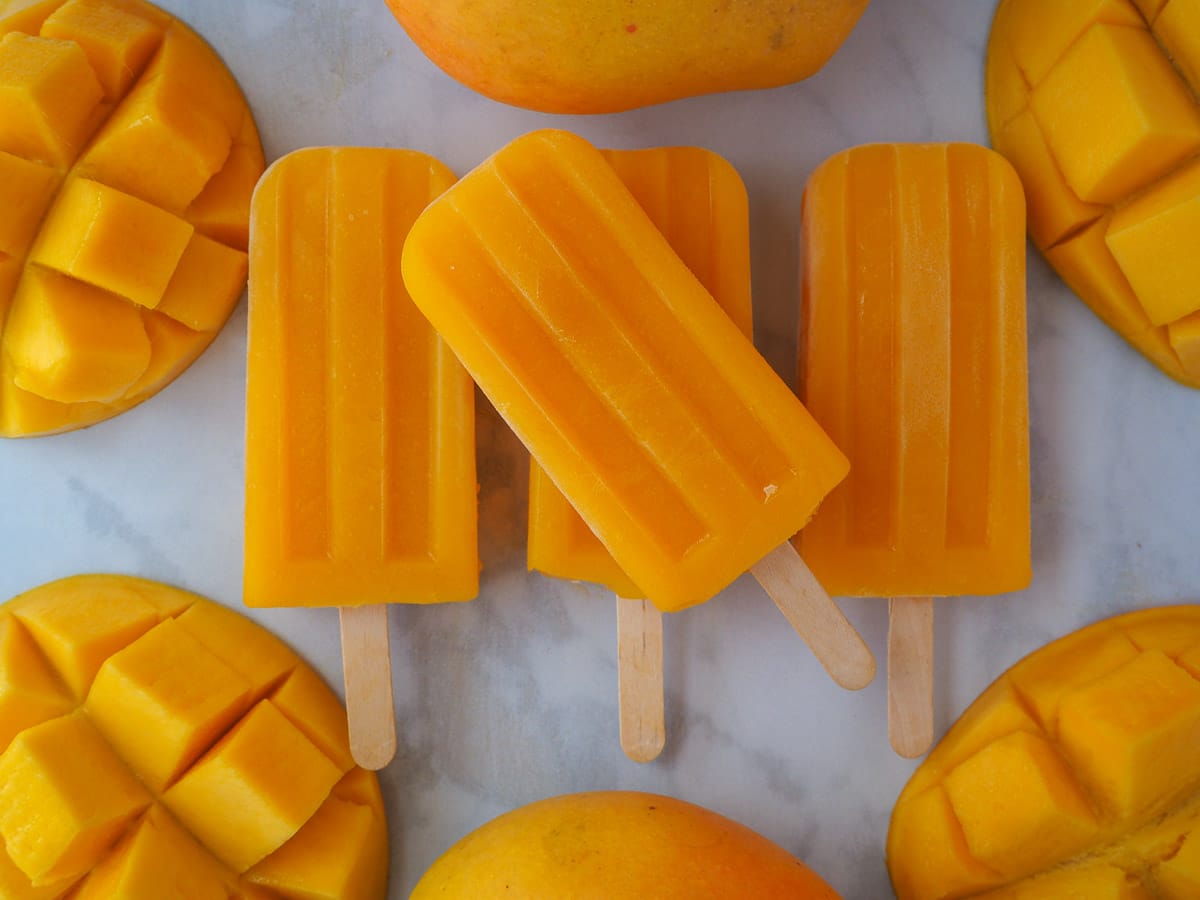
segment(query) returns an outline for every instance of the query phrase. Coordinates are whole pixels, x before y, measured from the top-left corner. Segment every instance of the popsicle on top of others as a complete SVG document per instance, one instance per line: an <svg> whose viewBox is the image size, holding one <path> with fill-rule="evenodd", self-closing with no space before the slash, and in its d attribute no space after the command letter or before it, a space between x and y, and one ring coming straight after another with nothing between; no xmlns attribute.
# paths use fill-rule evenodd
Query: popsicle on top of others
<svg viewBox="0 0 1200 900"><path fill-rule="evenodd" d="M800 385L807 408L851 458L852 473L830 496L797 541L806 559L831 594L890 597L889 678L889 728L896 751L914 757L932 741L932 596L996 594L1025 588L1031 577L1029 457L1025 299L1024 197L1019 181L1002 156L971 144L880 144L854 148L831 157L813 173L805 191L803 211L803 296Z"/></svg>
<svg viewBox="0 0 1200 900"><path fill-rule="evenodd" d="M598 150L576 135L550 129L518 138L467 175L421 213L404 246L403 272L410 294L508 423L648 600L668 612L705 601L752 567L833 676L842 685L861 688L874 674L870 650L809 573L788 541L847 470L846 459L678 257Z"/></svg>
<svg viewBox="0 0 1200 900"><path fill-rule="evenodd" d="M751 292L748 201L745 186L733 166L713 152L697 147L667 147L633 151L601 151L635 198L681 259L748 338L752 338ZM601 583L617 595L621 747L636 761L649 761L657 756L665 742L661 614L642 594L536 461L530 461L528 568L561 578Z"/></svg>
<svg viewBox="0 0 1200 900"><path fill-rule="evenodd" d="M468 600L477 594L478 566L476 531L473 387L465 371L409 300L399 272L400 251L410 225L429 201L454 182L454 175L436 159L408 150L315 147L295 152L274 163L256 189L251 217L244 594L248 606L340 606L352 748L373 768L388 762L395 747L385 604Z"/></svg>

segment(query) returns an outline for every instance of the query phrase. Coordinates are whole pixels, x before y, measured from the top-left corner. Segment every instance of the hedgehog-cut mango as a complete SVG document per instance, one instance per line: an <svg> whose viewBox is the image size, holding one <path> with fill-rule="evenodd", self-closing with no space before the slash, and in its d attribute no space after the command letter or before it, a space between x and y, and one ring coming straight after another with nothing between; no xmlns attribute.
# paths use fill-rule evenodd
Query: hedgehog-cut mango
<svg viewBox="0 0 1200 900"><path fill-rule="evenodd" d="M1200 630L1200 605L1183 605L1140 610L1095 623L1033 652L1006 672L969 707L914 774L895 804L887 841L888 867L899 900L1088 898L1095 900L1193 900L1200 895Z"/></svg>
<svg viewBox="0 0 1200 900"><path fill-rule="evenodd" d="M242 900L379 900L385 896L388 864L387 829L377 776L352 764L345 713L333 691L292 650L260 626L220 605L167 585L126 576L80 575L43 585L0 605L0 896L8 900L214 898Z"/></svg>
<svg viewBox="0 0 1200 900"><path fill-rule="evenodd" d="M144 0L0 0L0 225L0 437L38 436L80 428L114 416L155 394L191 364L214 339L246 287L249 199L264 166L262 147L250 110L236 81L212 49L186 25Z"/></svg>
<svg viewBox="0 0 1200 900"><path fill-rule="evenodd" d="M1191 387L1200 387L1200 258L1194 251L1200 223L1200 4L1190 0L1000 0L992 27L986 62L987 117L993 146L1013 163L1027 192L1029 236L1051 265L1098 316L1169 376Z"/></svg>

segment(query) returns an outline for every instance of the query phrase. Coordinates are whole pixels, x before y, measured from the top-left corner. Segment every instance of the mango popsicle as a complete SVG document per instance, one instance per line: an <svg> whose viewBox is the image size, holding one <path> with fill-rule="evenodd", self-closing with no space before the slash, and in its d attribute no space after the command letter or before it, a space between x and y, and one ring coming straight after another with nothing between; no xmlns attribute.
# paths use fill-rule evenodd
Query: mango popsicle
<svg viewBox="0 0 1200 900"><path fill-rule="evenodd" d="M671 147L637 151L601 151L634 197L680 257L748 339L752 337L748 202L745 187L735 169L722 157L698 147ZM617 595L619 649L618 658L622 747L631 758L645 762L658 756L665 740L662 674L662 614L639 596L643 595L535 460L531 461L529 503L528 568L561 578L602 583Z"/></svg>
<svg viewBox="0 0 1200 900"><path fill-rule="evenodd" d="M930 678L932 608L927 597L992 594L1024 588L1030 581L1030 510L1024 268L1024 195L1012 169L995 153L977 145L866 145L833 156L814 172L806 188L803 211L803 299L800 383L805 404L851 458L852 474L830 496L797 541L815 573L833 594L892 597L889 676ZM905 755L919 755L932 739L931 680L919 690L919 722L901 721L894 690L890 722L893 745ZM904 658L905 647L917 655L917 662Z"/></svg>
<svg viewBox="0 0 1200 900"><path fill-rule="evenodd" d="M451 172L434 159L408 150L319 148L297 151L275 162L258 186L252 206L247 404L244 593L249 606L340 606L353 745L356 731L392 716L390 677L381 672L368 697L383 719L363 721L354 708L349 681L363 652L381 664L387 661L386 602L466 601L477 594L478 562L476 537L473 390L469 377L408 299L397 264L408 227L427 203L455 181Z"/></svg>
<svg viewBox="0 0 1200 900"><path fill-rule="evenodd" d="M548 130L521 137L494 155L425 209L405 243L402 270L411 295L508 423L636 585L664 612L704 602L752 566L778 603L798 602L805 610L792 624L811 629L804 635L838 683L862 687L874 674L870 650L811 577L788 542L846 471L846 460L670 247L599 152L574 134Z"/></svg>

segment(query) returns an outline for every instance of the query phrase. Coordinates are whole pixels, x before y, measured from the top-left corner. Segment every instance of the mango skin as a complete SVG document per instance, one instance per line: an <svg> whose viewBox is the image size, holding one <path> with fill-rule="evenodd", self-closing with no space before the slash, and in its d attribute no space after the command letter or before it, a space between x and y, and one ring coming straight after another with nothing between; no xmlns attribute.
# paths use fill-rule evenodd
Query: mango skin
<svg viewBox="0 0 1200 900"><path fill-rule="evenodd" d="M703 4L690 0L387 0L389 7L416 44L446 73L485 96L508 104L553 113L611 113L701 94L779 86L804 79L818 71L845 40L867 5L867 0L727 0Z"/></svg>
<svg viewBox="0 0 1200 900"><path fill-rule="evenodd" d="M414 889L409 900L515 900L519 898L595 900L690 900L701 897L717 900L788 898L792 900L837 900L839 895L801 862L764 837L716 813L676 799L638 792L603 791L560 796L540 801L498 817L460 840L435 862Z"/></svg>

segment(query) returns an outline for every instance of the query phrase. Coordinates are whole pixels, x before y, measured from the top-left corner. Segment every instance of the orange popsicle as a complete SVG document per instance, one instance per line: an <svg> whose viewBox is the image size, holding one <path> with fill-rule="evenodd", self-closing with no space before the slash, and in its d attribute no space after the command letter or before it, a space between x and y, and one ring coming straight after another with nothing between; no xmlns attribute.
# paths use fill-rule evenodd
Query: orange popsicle
<svg viewBox="0 0 1200 900"><path fill-rule="evenodd" d="M410 224L429 201L454 182L453 174L436 160L409 150L325 148L297 151L276 162L258 185L252 206L246 448L245 601L250 606L342 606L343 654L348 680L359 655L348 646L348 624L365 623L360 639L387 642L385 603L466 600L477 594L473 390L469 377L409 300L399 273L400 252ZM386 716L391 716L390 675L376 689L387 692ZM357 718L348 683L352 739ZM386 642L374 650L386 661Z"/></svg>
<svg viewBox="0 0 1200 900"><path fill-rule="evenodd" d="M635 151L601 151L671 247L747 337L752 339L748 204L745 186L735 169L722 157L697 147L674 147ZM641 598L642 594L535 460L530 469L528 568L563 578L601 583L617 594L621 730L621 744L627 755L641 762L657 757L665 740L662 675L662 614Z"/></svg>
<svg viewBox="0 0 1200 900"><path fill-rule="evenodd" d="M1030 581L1030 512L1025 309L1024 199L1012 168L994 152L975 145L868 145L835 155L814 171L805 191L801 386L807 406L852 460L852 474L830 496L798 542L814 572L833 594L923 599L916 605L894 602L890 656L903 642L930 659L931 596L994 594L1024 588ZM920 754L932 739L932 709L923 709L920 737L899 735L893 714L892 742ZM890 658L889 680L908 663ZM917 616L916 625L896 618L907 613Z"/></svg>
<svg viewBox="0 0 1200 900"><path fill-rule="evenodd" d="M804 636L839 683L861 687L874 675L870 651L804 567L787 542L846 471L846 460L674 252L600 153L580 138L562 131L542 131L517 139L466 176L420 215L404 247L403 274L413 299L470 371L476 382L628 575L660 609L671 612L706 600L752 566L778 602L804 604L798 627L817 625Z"/></svg>

